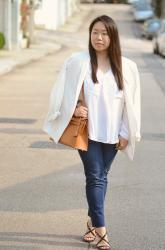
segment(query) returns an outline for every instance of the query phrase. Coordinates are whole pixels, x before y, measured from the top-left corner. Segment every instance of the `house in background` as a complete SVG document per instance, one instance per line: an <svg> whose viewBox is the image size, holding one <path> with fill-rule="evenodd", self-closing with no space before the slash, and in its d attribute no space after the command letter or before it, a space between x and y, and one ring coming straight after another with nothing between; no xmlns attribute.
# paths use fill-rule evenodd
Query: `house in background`
<svg viewBox="0 0 165 250"><path fill-rule="evenodd" d="M33 35L33 32L35 24L41 26L46 29L52 29L54 30L65 23L68 17L70 17L79 7L80 0L0 0L0 32L4 33L6 43L5 45L5 49L10 50L14 49L18 49L22 47L22 42L26 35L26 28L28 34L32 39ZM29 7L28 13L26 17L22 11L22 10L26 12L26 8L23 7L26 5L30 6Z"/></svg>
<svg viewBox="0 0 165 250"><path fill-rule="evenodd" d="M36 10L35 17L35 24L42 27L46 29L55 30L66 22L67 18L71 16L72 14L78 10L80 2L80 0L40 0L40 6L38 10Z"/></svg>
<svg viewBox="0 0 165 250"><path fill-rule="evenodd" d="M0 0L0 32L2 32L4 34L6 42L5 48L10 50L19 46L20 34L20 24L19 26L20 21L19 8L20 4L19 0Z"/></svg>

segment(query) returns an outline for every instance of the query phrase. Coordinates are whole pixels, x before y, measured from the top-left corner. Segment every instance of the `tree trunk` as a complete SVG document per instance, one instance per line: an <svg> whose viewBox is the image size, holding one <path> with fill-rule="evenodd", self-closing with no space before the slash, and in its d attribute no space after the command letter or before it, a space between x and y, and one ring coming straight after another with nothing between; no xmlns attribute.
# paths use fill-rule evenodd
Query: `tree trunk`
<svg viewBox="0 0 165 250"><path fill-rule="evenodd" d="M162 0L157 0L156 2L156 6L155 10L156 12L156 16L160 18L162 15Z"/></svg>

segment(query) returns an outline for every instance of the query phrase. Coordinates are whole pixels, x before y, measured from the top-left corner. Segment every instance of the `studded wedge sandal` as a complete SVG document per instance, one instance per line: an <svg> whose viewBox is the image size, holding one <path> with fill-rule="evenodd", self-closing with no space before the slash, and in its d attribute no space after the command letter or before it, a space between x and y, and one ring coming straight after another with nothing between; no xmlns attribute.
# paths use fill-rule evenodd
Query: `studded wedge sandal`
<svg viewBox="0 0 165 250"><path fill-rule="evenodd" d="M96 248L100 250L111 250L110 245L110 243L104 238L107 236L107 232L102 236L96 232L96 235L100 238L96 245ZM106 246L104 243L104 245L100 245L98 244L102 242L102 241L106 242Z"/></svg>

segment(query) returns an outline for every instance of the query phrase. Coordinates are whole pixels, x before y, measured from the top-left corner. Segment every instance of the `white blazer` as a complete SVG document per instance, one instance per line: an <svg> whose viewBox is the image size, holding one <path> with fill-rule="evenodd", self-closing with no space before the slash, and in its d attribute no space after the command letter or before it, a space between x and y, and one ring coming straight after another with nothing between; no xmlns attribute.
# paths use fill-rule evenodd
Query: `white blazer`
<svg viewBox="0 0 165 250"><path fill-rule="evenodd" d="M52 89L50 97L48 113L44 122L43 129L46 133L54 139L57 144L60 138L68 124L74 112L79 96L81 89L87 70L88 64L90 60L89 52L83 51L84 52L73 53L65 62L62 68ZM140 141L141 137L140 132L141 115L140 92L140 84L139 75L136 63L126 57L122 57L122 64L124 83L124 94L128 119L129 129L129 141L127 147L122 152L126 153L129 159L133 161L135 146L135 141Z"/></svg>

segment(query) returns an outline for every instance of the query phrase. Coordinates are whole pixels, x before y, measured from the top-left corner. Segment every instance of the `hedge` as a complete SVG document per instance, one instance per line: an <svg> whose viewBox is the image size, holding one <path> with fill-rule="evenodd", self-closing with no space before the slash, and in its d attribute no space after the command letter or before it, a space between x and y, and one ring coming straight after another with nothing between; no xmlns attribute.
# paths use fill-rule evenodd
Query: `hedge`
<svg viewBox="0 0 165 250"><path fill-rule="evenodd" d="M0 49L2 49L5 45L5 39L4 34L0 32Z"/></svg>

